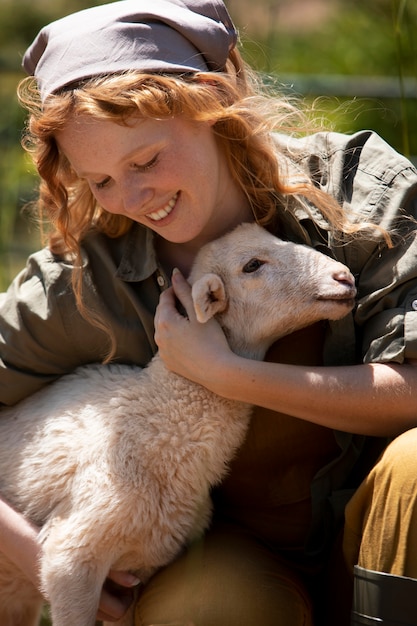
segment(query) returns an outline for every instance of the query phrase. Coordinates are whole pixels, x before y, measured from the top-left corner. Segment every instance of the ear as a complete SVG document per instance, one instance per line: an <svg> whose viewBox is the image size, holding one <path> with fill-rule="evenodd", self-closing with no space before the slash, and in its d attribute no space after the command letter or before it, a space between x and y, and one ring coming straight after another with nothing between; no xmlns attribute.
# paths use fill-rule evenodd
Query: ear
<svg viewBox="0 0 417 626"><path fill-rule="evenodd" d="M220 277L214 274L206 274L192 285L192 297L197 318L198 321L202 323L206 322L210 319L217 313L224 310L227 305L227 300L224 285Z"/></svg>

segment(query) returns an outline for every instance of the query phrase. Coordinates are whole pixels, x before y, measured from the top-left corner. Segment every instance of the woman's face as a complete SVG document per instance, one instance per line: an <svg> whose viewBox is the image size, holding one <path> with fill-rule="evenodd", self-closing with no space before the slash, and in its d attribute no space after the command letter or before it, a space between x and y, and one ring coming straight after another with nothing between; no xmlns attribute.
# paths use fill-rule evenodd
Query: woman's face
<svg viewBox="0 0 417 626"><path fill-rule="evenodd" d="M195 240L203 242L214 238L247 217L248 209L242 193L235 184L217 143L211 126L207 123L194 123L177 117L165 120L134 119L126 126L81 115L74 118L56 137L59 147L66 156L77 175L87 181L93 194L101 206L108 212L126 216L148 227L169 241L176 243L182 243Z"/></svg>

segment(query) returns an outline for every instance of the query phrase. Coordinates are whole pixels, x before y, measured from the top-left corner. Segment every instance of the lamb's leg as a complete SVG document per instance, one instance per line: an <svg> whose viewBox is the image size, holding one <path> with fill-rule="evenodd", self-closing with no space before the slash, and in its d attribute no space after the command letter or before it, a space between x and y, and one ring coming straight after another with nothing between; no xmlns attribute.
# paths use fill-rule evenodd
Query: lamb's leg
<svg viewBox="0 0 417 626"><path fill-rule="evenodd" d="M102 587L109 569L108 556L108 551L94 542L87 528L91 528L91 524L86 525L78 518L75 530L75 523L70 520L56 520L49 532L43 544L42 579L45 592L50 604L52 622L54 626L94 626Z"/></svg>
<svg viewBox="0 0 417 626"><path fill-rule="evenodd" d="M65 554L65 563L48 563L47 570L44 574L45 587L49 599L52 622L54 626L94 626L96 618L101 590L104 580L104 576L98 576L96 570L88 563L79 563L77 555L73 561L69 556Z"/></svg>
<svg viewBox="0 0 417 626"><path fill-rule="evenodd" d="M26 578L20 570L0 553L0 626L38 626L40 619L43 602L43 598L31 583Z"/></svg>

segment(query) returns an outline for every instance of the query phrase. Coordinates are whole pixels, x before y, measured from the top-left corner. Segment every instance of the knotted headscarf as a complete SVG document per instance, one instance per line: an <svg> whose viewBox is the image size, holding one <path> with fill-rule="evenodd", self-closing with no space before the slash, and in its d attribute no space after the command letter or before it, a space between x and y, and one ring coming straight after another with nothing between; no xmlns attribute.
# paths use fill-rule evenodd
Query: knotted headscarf
<svg viewBox="0 0 417 626"><path fill-rule="evenodd" d="M230 51L236 45L237 32L222 0L121 0L116 2L79 11L49 24L43 28L24 55L23 66L27 72L37 78L43 102L50 94L74 82L94 76L133 70L158 73L184 73L200 71L223 71Z"/></svg>

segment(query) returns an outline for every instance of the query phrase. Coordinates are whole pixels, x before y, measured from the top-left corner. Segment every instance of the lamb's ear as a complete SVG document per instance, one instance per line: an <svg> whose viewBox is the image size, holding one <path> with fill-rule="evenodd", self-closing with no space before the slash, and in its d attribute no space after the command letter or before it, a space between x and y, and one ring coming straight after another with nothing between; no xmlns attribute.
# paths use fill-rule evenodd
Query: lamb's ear
<svg viewBox="0 0 417 626"><path fill-rule="evenodd" d="M220 277L214 274L206 274L192 285L192 297L197 318L198 321L202 323L206 322L217 313L224 310L227 304L226 294L224 285Z"/></svg>

